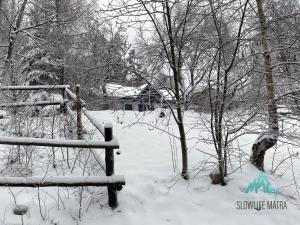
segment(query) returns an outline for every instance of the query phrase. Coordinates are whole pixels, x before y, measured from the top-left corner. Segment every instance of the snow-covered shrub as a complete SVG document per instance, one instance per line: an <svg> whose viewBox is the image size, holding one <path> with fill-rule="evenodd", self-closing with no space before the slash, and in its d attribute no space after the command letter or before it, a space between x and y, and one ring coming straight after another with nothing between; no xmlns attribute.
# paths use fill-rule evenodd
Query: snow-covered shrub
<svg viewBox="0 0 300 225"><path fill-rule="evenodd" d="M59 102L63 103L63 97L61 94L55 93L49 93L45 91L40 91L38 92L33 92L29 94L29 96L26 101L29 102L40 102L44 101L55 102L59 101ZM48 105L46 106L40 106L30 107L30 111L31 111L30 115L33 116L47 116L45 117L56 115L60 113L61 111L61 105Z"/></svg>
<svg viewBox="0 0 300 225"><path fill-rule="evenodd" d="M27 52L25 53L26 57L21 61L22 67L22 71L20 72L24 75L26 82L30 85L39 85L58 84L60 81L61 68L59 60L54 57L48 52L44 49L34 46L29 46L26 48Z"/></svg>
<svg viewBox="0 0 300 225"><path fill-rule="evenodd" d="M37 92L33 92L29 94L29 98L28 96L27 102L31 102L46 101L49 99L49 93L48 93L45 91L41 91Z"/></svg>
<svg viewBox="0 0 300 225"><path fill-rule="evenodd" d="M41 111L42 116L47 117L54 116L60 113L61 111L61 106L59 105L50 105L43 107Z"/></svg>

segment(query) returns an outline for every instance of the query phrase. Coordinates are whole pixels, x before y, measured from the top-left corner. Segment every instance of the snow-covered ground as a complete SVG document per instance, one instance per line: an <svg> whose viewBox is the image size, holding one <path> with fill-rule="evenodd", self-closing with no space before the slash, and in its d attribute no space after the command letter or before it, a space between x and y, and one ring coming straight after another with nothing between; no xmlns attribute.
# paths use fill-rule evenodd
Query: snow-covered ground
<svg viewBox="0 0 300 225"><path fill-rule="evenodd" d="M64 189L52 188L40 188L41 208L38 204L38 190L27 188L0 188L0 224L22 224L21 217L12 213L15 195L17 204L23 204L29 206L29 213L23 217L24 224L59 224L67 225L71 224L92 225L106 224L115 225L146 225L163 224L178 225L201 224L221 224L225 225L244 224L262 224L266 225L281 224L298 224L300 220L300 202L287 196L298 197L295 183L300 182L300 163L292 157L293 162L289 159L280 164L274 176L268 172L268 178L272 185L279 188L283 194L278 195L260 192L256 193L246 193L242 191L260 172L247 162L247 156L250 152L252 143L256 140L256 135L245 135L239 138L238 142L240 154L236 153L231 156L235 172L228 177L228 186L212 185L208 174L215 168L214 151L211 144L204 143L203 139L208 138L209 134L203 125L199 124L199 115L194 112L186 112L185 116L188 129L189 160L191 172L191 178L188 182L180 179L180 151L179 144L173 136L167 133L176 134L176 124L167 117L159 119L159 111L146 113L101 111L92 114L101 122L112 122L114 126L114 134L119 138L121 149L121 154L115 156L115 164L116 174L125 176L126 184L118 195L119 199L119 207L113 211L107 206L106 188L91 188L85 195L82 204L82 218L78 220L79 205L78 196L79 188ZM237 202L252 201L275 201L287 202L287 209L260 210L243 210L237 209ZM274 150L268 151L266 157L266 171L276 167L284 157L288 156L288 149L291 154L298 151L290 146L279 143L273 163ZM99 134L95 132L91 138L100 138ZM238 156L242 162L243 167L239 168ZM80 175L81 171L77 169L75 174ZM40 209L46 220L42 220ZM164 125L170 123L169 129Z"/></svg>

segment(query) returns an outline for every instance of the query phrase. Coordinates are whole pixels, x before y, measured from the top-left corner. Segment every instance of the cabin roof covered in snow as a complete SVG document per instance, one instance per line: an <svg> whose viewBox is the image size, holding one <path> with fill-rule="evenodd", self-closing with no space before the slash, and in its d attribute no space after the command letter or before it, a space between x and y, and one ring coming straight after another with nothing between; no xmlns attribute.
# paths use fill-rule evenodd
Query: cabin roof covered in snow
<svg viewBox="0 0 300 225"><path fill-rule="evenodd" d="M174 99L175 97L174 93L170 90L166 89L159 89L158 91L161 95L163 98L164 99L170 101Z"/></svg>
<svg viewBox="0 0 300 225"><path fill-rule="evenodd" d="M194 89L193 93L200 93L204 91L209 89L209 87L207 83L205 82L200 82L199 85L198 83ZM210 87L213 89L214 89L214 87Z"/></svg>
<svg viewBox="0 0 300 225"><path fill-rule="evenodd" d="M126 97L136 97L140 94L143 89L147 87L147 84L144 84L138 87L124 86L118 84L114 84L110 83L105 85L107 95L110 96L121 98Z"/></svg>

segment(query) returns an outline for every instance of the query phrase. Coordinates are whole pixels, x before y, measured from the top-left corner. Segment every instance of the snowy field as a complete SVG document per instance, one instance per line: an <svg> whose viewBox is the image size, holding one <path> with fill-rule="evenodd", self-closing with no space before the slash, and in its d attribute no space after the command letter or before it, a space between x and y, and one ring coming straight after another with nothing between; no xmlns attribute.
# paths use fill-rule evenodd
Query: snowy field
<svg viewBox="0 0 300 225"><path fill-rule="evenodd" d="M229 170L228 184L223 187L219 185L212 185L208 174L215 168L214 150L211 144L206 143L202 140L210 137L206 128L199 123L199 115L194 112L186 112L185 119L187 126L189 153L189 165L191 177L190 181L185 181L180 178L180 151L179 144L172 135L176 135L176 126L171 118L159 118L159 110L150 113L99 111L93 113L99 122L112 122L114 126L114 133L120 141L120 155L115 155L115 174L125 176L126 184L119 193L119 207L113 211L108 207L107 202L106 188L90 188L84 192L81 211L81 218L78 219L80 188L42 188L38 189L24 188L0 188L0 224L43 224L70 225L74 224L89 225L107 224L112 225L149 225L160 224L179 225L200 224L209 225L262 224L266 225L283 224L287 225L298 224L300 220L300 206L297 185L300 181L300 164L297 158L288 159L282 162L289 154L296 154L297 149L284 143L279 143L274 157L275 150L269 150L266 155L266 170L269 180L273 186L278 187L282 194L276 195L271 193L255 192L248 193L242 192L259 173L248 161L252 143L256 140L256 135L242 135L235 144L240 147L231 155L232 165ZM238 203L246 201L277 201L286 202L288 208L263 210L255 209L237 209ZM54 169L49 169L49 175L81 175L82 171L78 168L71 174L65 174L63 168L67 165L59 165ZM22 218L12 213L15 203L29 206L29 212ZM100 137L98 133L91 128L90 138L94 139ZM91 163L88 170L96 174L98 168ZM45 174L45 168L38 167L33 173ZM270 173L273 163L273 169L279 165L274 174ZM42 159L41 148L37 155ZM33 162L39 164L38 156ZM62 157L58 150L58 161ZM164 125L170 123L169 128ZM6 152L2 149L1 153Z"/></svg>

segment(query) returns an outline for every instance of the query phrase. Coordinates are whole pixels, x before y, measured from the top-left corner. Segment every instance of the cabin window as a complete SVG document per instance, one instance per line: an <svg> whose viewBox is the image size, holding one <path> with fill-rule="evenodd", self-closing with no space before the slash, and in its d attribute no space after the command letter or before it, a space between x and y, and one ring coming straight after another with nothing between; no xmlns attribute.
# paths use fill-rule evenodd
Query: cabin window
<svg viewBox="0 0 300 225"><path fill-rule="evenodd" d="M131 110L132 112L133 108L132 104L125 104L125 110Z"/></svg>
<svg viewBox="0 0 300 225"><path fill-rule="evenodd" d="M138 104L139 113L140 112L146 111L146 105L144 104Z"/></svg>

